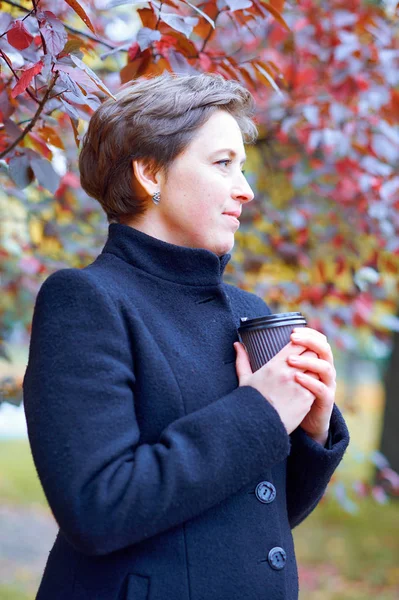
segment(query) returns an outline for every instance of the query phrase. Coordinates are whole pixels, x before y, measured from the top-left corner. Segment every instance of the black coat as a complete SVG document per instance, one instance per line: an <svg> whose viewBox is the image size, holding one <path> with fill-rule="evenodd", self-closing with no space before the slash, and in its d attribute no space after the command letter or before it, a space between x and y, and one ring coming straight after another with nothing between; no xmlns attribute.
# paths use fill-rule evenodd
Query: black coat
<svg viewBox="0 0 399 600"><path fill-rule="evenodd" d="M334 406L327 449L309 438L299 426L289 437L277 412L261 393L249 386L238 387L234 348L240 316L257 317L271 312L263 301L255 295L222 282L222 275L231 255L218 256L209 250L187 248L165 243L123 224L110 224L108 241L97 259L85 269L62 269L48 277L39 291L34 312L28 364L23 383L24 401L30 444L39 477L60 530L49 557L37 600L298 600L298 577L291 529L300 523L317 505L348 444L348 431L339 409Z"/></svg>

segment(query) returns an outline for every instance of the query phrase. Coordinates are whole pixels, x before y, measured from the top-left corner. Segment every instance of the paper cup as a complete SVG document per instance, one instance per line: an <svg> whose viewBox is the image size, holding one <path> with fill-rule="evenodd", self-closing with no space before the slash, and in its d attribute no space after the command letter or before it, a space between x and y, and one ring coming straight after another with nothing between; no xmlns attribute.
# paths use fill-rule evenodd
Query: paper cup
<svg viewBox="0 0 399 600"><path fill-rule="evenodd" d="M290 342L290 337L294 327L303 327L307 326L307 322L304 316L299 312L290 312L286 313L277 313L258 318L252 319L243 316L240 320L241 324L237 331L239 339L245 346L247 350L253 372L259 369L278 353L282 348Z"/></svg>

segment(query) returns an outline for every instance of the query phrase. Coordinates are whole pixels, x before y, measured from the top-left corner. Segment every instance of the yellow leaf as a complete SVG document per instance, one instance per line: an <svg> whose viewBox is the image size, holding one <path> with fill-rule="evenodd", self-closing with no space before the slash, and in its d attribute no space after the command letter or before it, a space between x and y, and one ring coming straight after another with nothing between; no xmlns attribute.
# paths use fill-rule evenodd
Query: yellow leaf
<svg viewBox="0 0 399 600"><path fill-rule="evenodd" d="M65 45L63 51L65 54L73 53L80 50L81 46L85 46L83 40L77 39L69 39Z"/></svg>
<svg viewBox="0 0 399 600"><path fill-rule="evenodd" d="M47 256L51 256L54 258L58 258L59 252L62 248L61 243L57 238L52 237L50 238L43 238L41 245L41 252Z"/></svg>
<svg viewBox="0 0 399 600"><path fill-rule="evenodd" d="M288 25L284 19L279 11L271 4L265 0L261 0L263 4L267 11L271 13L278 22L288 31L290 31L290 29Z"/></svg>
<svg viewBox="0 0 399 600"><path fill-rule="evenodd" d="M46 142L60 149L64 149L64 145L61 139L56 131L51 127L46 125L37 130L37 134Z"/></svg>
<svg viewBox="0 0 399 600"><path fill-rule="evenodd" d="M29 227L30 237L32 241L35 245L40 245L41 242L43 238L43 226L41 222L36 219L32 218L29 223Z"/></svg>

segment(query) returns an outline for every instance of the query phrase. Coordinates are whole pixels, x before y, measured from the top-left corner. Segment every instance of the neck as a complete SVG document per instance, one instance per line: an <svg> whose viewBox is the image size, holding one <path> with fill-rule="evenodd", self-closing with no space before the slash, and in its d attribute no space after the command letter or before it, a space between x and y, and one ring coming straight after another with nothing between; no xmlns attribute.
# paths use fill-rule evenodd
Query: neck
<svg viewBox="0 0 399 600"><path fill-rule="evenodd" d="M195 245L191 239L183 234L181 228L172 222L168 221L162 213L159 207L154 206L149 208L144 215L139 216L138 218L122 217L119 220L120 223L128 226L147 235L167 243L183 247L195 249L207 249L202 245ZM220 257L228 253L226 252L219 252L208 249Z"/></svg>

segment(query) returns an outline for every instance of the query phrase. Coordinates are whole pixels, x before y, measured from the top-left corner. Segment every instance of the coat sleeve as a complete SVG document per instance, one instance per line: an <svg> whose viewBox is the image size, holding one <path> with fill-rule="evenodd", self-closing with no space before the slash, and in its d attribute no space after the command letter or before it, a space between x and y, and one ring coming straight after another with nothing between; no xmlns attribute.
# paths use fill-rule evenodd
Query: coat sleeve
<svg viewBox="0 0 399 600"><path fill-rule="evenodd" d="M206 406L171 423L163 430L156 443L140 443L140 433L135 413L135 376L127 330L120 311L106 290L100 287L87 270L63 269L51 275L41 287L34 307L28 363L23 382L24 406L32 454L37 472L50 507L63 534L78 551L90 555L103 555L142 541L191 519L230 496L264 472L266 462L270 467L286 459L290 449L290 439L277 412L254 387L242 386Z"/></svg>
<svg viewBox="0 0 399 600"><path fill-rule="evenodd" d="M300 426L290 435L291 441L291 449L287 461L287 503L288 515L291 528L296 527L311 513L320 501L335 470L339 464L349 443L349 432L339 408L334 404L333 411L331 416L329 434L325 447L308 436Z"/></svg>
<svg viewBox="0 0 399 600"><path fill-rule="evenodd" d="M288 515L291 528L295 527L300 523L310 514L320 501L333 474L342 459L349 442L349 433L343 417L338 407L334 405L330 423L329 435L324 448L318 443L311 439L300 426L290 435L291 445L290 453L287 460L287 501ZM272 313L266 302L254 294L251 294L252 302L259 312L259 316Z"/></svg>

